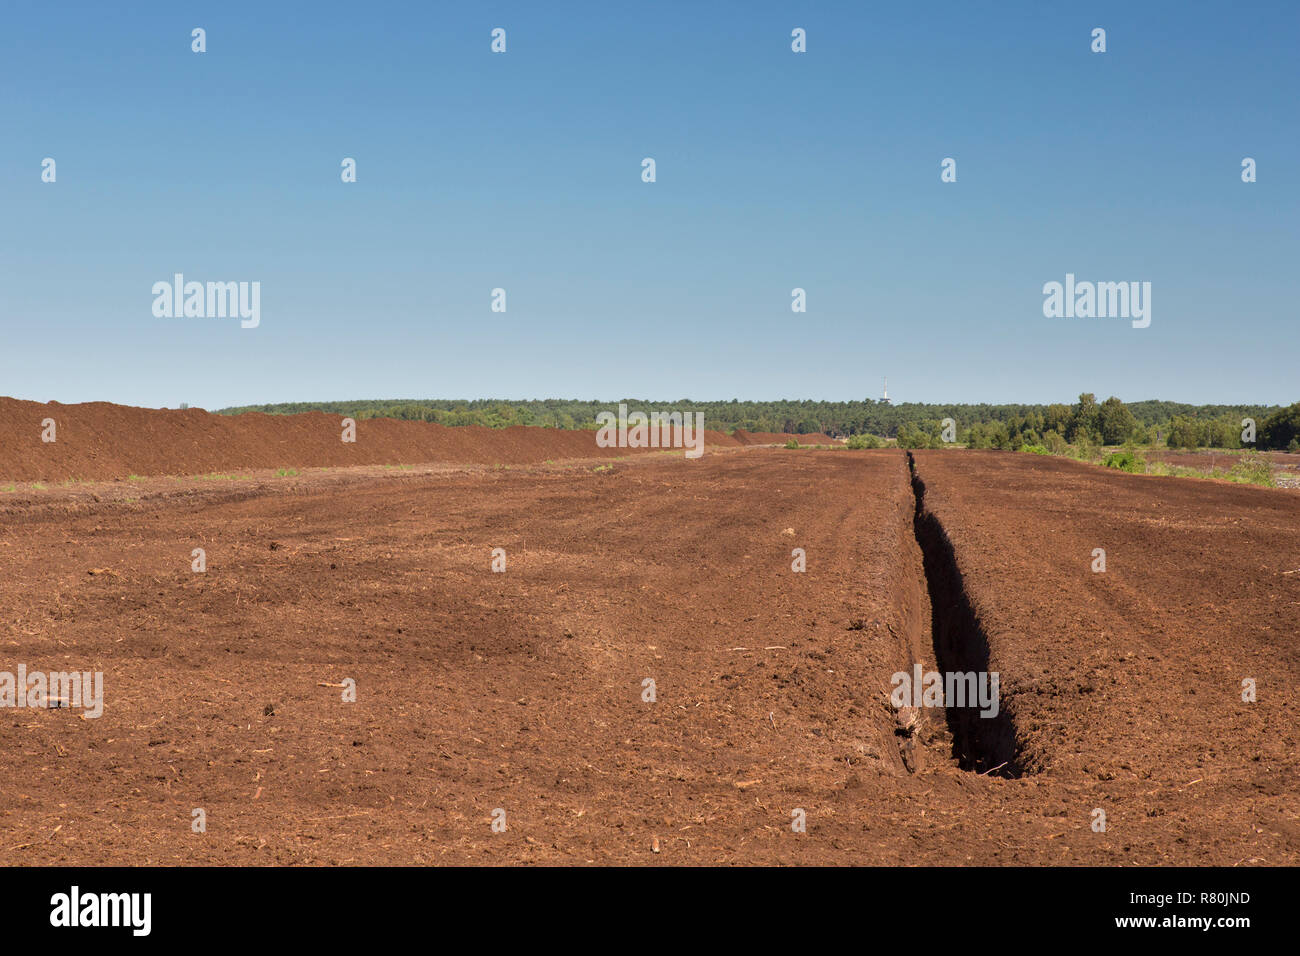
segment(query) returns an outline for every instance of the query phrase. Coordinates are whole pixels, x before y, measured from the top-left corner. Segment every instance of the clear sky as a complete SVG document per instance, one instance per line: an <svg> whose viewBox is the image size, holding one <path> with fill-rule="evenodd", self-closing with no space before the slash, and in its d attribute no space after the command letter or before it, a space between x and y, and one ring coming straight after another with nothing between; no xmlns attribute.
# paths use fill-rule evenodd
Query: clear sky
<svg viewBox="0 0 1300 956"><path fill-rule="evenodd" d="M174 407L384 397L857 399L878 396L885 375L894 401L1071 402L1079 392L1185 401L1287 403L1300 399L1300 2L933 3L536 3L14 2L0 9L0 396ZM1043 284L1069 274L1088 280L1152 282L1152 323L1043 317ZM237 319L154 317L152 286L179 271L189 280L261 282L261 326L244 330ZM342 158L356 158L357 183L340 182ZM807 313L791 313L792 288L806 289ZM1256 159L1258 182L1241 182L1242 158ZM957 160L957 182L939 181L944 157ZM191 52L192 28L206 29L207 53ZM490 52L494 27L506 29L507 53ZM489 310L494 287L506 289L507 313ZM1093 27L1106 29L1107 53L1091 52ZM791 52L793 28L807 30L807 53ZM657 182L642 183L642 158L656 160ZM43 158L56 160L56 183L41 182Z"/></svg>

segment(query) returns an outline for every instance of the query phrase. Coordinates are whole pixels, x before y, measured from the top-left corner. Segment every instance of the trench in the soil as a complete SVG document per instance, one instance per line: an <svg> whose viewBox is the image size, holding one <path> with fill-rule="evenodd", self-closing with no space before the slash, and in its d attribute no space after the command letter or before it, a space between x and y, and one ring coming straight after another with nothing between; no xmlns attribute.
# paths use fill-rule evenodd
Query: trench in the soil
<svg viewBox="0 0 1300 956"><path fill-rule="evenodd" d="M989 673L990 653L989 641L974 611L949 538L940 521L925 505L925 484L916 471L914 456L908 451L907 460L915 502L913 529L922 554L927 590L930 598L932 639L938 671L945 675L954 672L984 674ZM982 716L979 706L945 706L945 715L953 743L953 757L962 769L991 776L1014 778L1023 774L1016 729L1011 714L1000 705L996 716Z"/></svg>

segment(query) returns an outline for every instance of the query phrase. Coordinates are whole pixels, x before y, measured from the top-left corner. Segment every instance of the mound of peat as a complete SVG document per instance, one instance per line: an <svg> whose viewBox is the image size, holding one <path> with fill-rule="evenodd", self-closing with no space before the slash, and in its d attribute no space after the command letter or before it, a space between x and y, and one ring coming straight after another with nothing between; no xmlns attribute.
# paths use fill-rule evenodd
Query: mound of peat
<svg viewBox="0 0 1300 956"><path fill-rule="evenodd" d="M149 409L98 402L80 404L40 403L0 397L0 481L102 480L137 475L185 475L255 468L308 467L445 462L472 464L526 464L564 458L620 457L642 449L598 448L594 432L519 426L501 429L472 426L450 427L422 422L381 419L357 420L355 444L342 441L342 417L318 412L289 415L250 413L232 416L217 415L198 409L179 410ZM724 433L705 430L706 447L737 447L743 443ZM53 441L46 441L49 419L54 422Z"/></svg>

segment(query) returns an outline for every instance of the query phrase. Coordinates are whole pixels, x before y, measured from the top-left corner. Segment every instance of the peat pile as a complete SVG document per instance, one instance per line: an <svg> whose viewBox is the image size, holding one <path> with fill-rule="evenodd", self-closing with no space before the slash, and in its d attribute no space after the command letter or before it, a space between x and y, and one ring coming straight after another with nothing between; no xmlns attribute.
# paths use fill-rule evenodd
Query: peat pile
<svg viewBox="0 0 1300 956"><path fill-rule="evenodd" d="M594 432L519 426L497 429L475 426L448 427L431 423L385 419L357 420L355 444L342 442L342 416L313 412L291 415L271 415L253 412L232 416L216 415L200 409L177 410L149 409L98 402L78 404L40 403L0 397L0 481L103 480L138 475L188 475L256 468L309 467L446 462L472 464L526 464L564 458L616 457L636 453L641 449L597 447ZM736 447L746 443L724 433L705 430L707 447ZM47 420L54 420L54 442L43 441Z"/></svg>

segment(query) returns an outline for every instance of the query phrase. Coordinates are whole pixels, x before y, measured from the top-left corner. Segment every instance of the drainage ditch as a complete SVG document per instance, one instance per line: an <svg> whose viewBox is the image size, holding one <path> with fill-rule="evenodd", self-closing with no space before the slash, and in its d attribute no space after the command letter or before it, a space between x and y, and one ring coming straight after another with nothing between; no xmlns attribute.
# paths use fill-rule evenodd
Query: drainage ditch
<svg viewBox="0 0 1300 956"><path fill-rule="evenodd" d="M917 473L913 456L909 451L907 457L915 503L913 528L922 555L931 608L932 639L938 670L942 675L975 673L981 682L989 672L990 651L987 637L973 609L948 536L940 521L925 505L925 484ZM1015 725L1010 714L999 705L996 716L982 716L980 707L968 700L965 706L955 706L949 699L945 712L953 744L953 755L962 769L991 776L1015 778L1023 774Z"/></svg>

